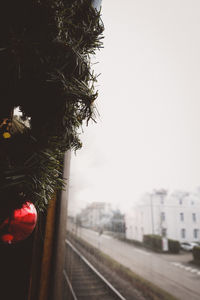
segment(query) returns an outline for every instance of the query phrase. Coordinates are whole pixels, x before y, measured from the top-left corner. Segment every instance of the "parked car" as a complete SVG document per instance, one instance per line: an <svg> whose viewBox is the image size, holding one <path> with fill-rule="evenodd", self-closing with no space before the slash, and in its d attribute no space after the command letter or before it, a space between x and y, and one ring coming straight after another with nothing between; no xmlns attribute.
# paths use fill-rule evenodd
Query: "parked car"
<svg viewBox="0 0 200 300"><path fill-rule="evenodd" d="M194 244L196 244L199 248L200 246L200 242L198 242L195 241L191 243Z"/></svg>
<svg viewBox="0 0 200 300"><path fill-rule="evenodd" d="M194 244L196 244L194 245L200 247L200 242L195 241L191 243Z"/></svg>
<svg viewBox="0 0 200 300"><path fill-rule="evenodd" d="M181 245L180 246L182 250L188 251L192 251L192 249L196 246L200 246L198 242L189 242L191 243L187 242L183 242L179 244Z"/></svg>

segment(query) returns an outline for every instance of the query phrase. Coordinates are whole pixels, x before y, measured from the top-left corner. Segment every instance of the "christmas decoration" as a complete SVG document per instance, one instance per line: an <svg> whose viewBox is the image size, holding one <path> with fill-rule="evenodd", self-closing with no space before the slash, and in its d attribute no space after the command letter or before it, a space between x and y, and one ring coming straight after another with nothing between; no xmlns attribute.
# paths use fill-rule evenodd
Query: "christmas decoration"
<svg viewBox="0 0 200 300"><path fill-rule="evenodd" d="M63 155L66 150L80 148L79 129L84 123L95 118L95 110L94 101L98 95L95 87L96 77L91 69L90 56L94 54L96 50L102 47L102 33L104 29L100 16L100 12L95 9L92 0L26 0L14 1L8 0L0 2L0 95L1 99L0 122L0 222L10 215L29 199L36 207L38 211L44 210L55 192L64 187L64 182L62 178L63 164ZM16 236L11 233L5 233L3 240L12 242L16 241ZM23 117L12 116L15 107L19 107Z"/></svg>
<svg viewBox="0 0 200 300"><path fill-rule="evenodd" d="M0 239L3 243L10 244L18 242L23 240L27 238L33 231L36 225L37 217L37 212L33 203L27 202L25 203L24 203L20 209L16 209L10 217L6 218L0 226Z"/></svg>
<svg viewBox="0 0 200 300"><path fill-rule="evenodd" d="M12 125L11 120L10 121L7 117L6 119L4 119L0 125L0 138L2 138L7 139L11 137L10 131L11 125Z"/></svg>

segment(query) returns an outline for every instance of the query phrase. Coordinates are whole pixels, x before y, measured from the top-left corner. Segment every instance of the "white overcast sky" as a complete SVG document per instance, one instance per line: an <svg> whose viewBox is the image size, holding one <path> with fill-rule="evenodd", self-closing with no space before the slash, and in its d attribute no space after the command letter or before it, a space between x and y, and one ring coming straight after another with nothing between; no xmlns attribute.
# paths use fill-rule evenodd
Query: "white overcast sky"
<svg viewBox="0 0 200 300"><path fill-rule="evenodd" d="M70 205L69 210L72 214L78 209L93 201L108 201L123 209L127 208L145 192L150 192L155 188L165 188L171 191L176 189L193 190L200 185L200 0L103 0L102 7L102 17L105 27L104 49L96 56L99 63L96 68L96 72L101 74L98 81L99 96L97 100L97 105L100 115L97 119L97 124L90 123L82 135L83 148L77 152L76 156L72 155L71 166L70 193Z"/></svg>

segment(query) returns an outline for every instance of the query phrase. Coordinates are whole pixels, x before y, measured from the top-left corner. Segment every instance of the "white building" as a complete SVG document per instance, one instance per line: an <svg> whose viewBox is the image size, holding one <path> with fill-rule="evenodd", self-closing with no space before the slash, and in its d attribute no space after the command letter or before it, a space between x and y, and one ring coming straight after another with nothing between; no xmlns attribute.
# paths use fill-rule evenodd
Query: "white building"
<svg viewBox="0 0 200 300"><path fill-rule="evenodd" d="M165 190L158 190L151 193L147 194L125 215L126 229L126 238L142 241L144 234L154 234L164 236L171 239L177 240L181 242L186 241L190 242L195 241L200 241L200 193L198 192L191 194L184 192L175 192L169 195Z"/></svg>
<svg viewBox="0 0 200 300"><path fill-rule="evenodd" d="M79 218L81 222L82 226L95 229L102 226L106 222L108 218L109 220L112 213L111 209L111 205L109 203L101 202L94 202L90 204L85 208L83 209L79 215Z"/></svg>

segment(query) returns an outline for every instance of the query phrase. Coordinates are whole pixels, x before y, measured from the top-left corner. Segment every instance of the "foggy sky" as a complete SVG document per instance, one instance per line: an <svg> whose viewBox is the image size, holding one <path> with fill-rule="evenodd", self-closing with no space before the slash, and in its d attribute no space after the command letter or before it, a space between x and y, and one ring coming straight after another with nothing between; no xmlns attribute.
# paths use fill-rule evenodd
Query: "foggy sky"
<svg viewBox="0 0 200 300"><path fill-rule="evenodd" d="M171 191L177 189L192 190L200 185L200 91L199 85L200 79L200 1L194 0L104 0L102 4L102 17L105 27L104 49L97 56L96 72L101 74L98 81L99 96L97 100L97 107L100 115L97 119L97 125L91 122L82 135L83 148L72 156L71 167L70 192L70 210L73 211L93 201L104 201L111 202L121 208L127 208L145 192L149 192L155 188L165 188Z"/></svg>

